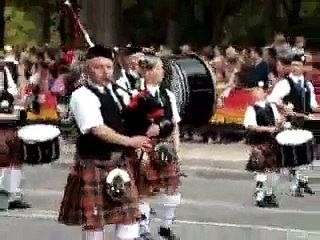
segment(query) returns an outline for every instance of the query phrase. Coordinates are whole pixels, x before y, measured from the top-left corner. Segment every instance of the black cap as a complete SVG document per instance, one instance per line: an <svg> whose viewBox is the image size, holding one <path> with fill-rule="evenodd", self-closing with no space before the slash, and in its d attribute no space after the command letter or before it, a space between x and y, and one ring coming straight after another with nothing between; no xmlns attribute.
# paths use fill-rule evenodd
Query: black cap
<svg viewBox="0 0 320 240"><path fill-rule="evenodd" d="M306 60L306 59L305 55L294 55L292 59L292 62L300 62L304 64Z"/></svg>
<svg viewBox="0 0 320 240"><path fill-rule="evenodd" d="M254 88L261 88L265 90L269 89L268 88L268 85L263 81L257 81L259 82L254 82L253 85Z"/></svg>
<svg viewBox="0 0 320 240"><path fill-rule="evenodd" d="M111 48L107 48L102 45L96 45L93 47L89 48L89 49L87 53L86 58L87 60L92 59L97 57L101 57L106 58L113 60L113 50Z"/></svg>

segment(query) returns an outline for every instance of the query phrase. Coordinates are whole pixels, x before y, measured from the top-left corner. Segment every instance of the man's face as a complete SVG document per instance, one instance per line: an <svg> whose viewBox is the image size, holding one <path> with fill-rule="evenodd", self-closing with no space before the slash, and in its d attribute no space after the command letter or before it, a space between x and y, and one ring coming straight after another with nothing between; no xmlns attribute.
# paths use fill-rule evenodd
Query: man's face
<svg viewBox="0 0 320 240"><path fill-rule="evenodd" d="M301 75L303 72L303 63L301 62L296 61L292 62L291 66L291 70L292 74L297 75Z"/></svg>
<svg viewBox="0 0 320 240"><path fill-rule="evenodd" d="M87 68L89 76L91 80L99 84L103 85L110 82L112 80L114 69L114 65L112 60L107 58L101 57L97 57L86 61L88 62L87 63Z"/></svg>
<svg viewBox="0 0 320 240"><path fill-rule="evenodd" d="M134 70L136 70L138 67L138 58L135 56L129 56L127 57L126 58L126 63L129 69Z"/></svg>

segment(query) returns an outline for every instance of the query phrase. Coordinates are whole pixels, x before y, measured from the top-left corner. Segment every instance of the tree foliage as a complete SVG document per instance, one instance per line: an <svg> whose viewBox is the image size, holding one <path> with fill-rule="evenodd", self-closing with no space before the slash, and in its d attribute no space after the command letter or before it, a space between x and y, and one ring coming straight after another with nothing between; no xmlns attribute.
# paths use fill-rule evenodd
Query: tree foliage
<svg viewBox="0 0 320 240"><path fill-rule="evenodd" d="M12 6L8 6L5 10L6 27L5 28L5 41L7 44L16 45L35 45L37 40L33 38L34 31L36 30L36 26L34 22L32 20L30 14L22 9L17 7Z"/></svg>

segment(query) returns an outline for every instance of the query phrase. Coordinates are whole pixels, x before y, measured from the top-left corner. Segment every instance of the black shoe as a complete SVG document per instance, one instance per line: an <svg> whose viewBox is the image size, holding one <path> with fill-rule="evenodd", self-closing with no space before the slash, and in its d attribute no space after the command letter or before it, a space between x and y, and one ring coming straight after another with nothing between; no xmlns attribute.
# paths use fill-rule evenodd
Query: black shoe
<svg viewBox="0 0 320 240"><path fill-rule="evenodd" d="M295 197L304 197L304 196L300 187L297 187L297 188L293 194Z"/></svg>
<svg viewBox="0 0 320 240"><path fill-rule="evenodd" d="M159 236L166 240L180 240L180 238L179 238L174 234L170 228L160 227L159 232L158 231Z"/></svg>
<svg viewBox="0 0 320 240"><path fill-rule="evenodd" d="M139 235L141 236L137 238L134 240L154 240L154 239L150 233L144 233Z"/></svg>
<svg viewBox="0 0 320 240"><path fill-rule="evenodd" d="M278 208L279 206L276 196L274 194L265 196L263 200L259 201L256 202L256 206L262 208Z"/></svg>
<svg viewBox="0 0 320 240"><path fill-rule="evenodd" d="M24 201L16 200L17 201L10 202L9 205L9 210L20 209L27 209L32 207L31 204L28 203Z"/></svg>
<svg viewBox="0 0 320 240"><path fill-rule="evenodd" d="M309 183L306 183L303 189L304 189L304 193L311 194L309 195L314 195L315 193L310 187L308 184Z"/></svg>

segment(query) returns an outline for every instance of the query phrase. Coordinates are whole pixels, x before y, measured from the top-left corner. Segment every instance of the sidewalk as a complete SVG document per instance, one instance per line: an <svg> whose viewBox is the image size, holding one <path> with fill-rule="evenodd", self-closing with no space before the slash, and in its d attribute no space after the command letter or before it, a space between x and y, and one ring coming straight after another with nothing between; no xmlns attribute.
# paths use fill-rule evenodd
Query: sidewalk
<svg viewBox="0 0 320 240"><path fill-rule="evenodd" d="M182 166L188 169L207 170L214 169L237 170L244 170L245 166L247 162L248 156L247 146L241 143L227 144L209 144L187 143L183 143L181 146L181 152ZM75 149L73 145L61 143L61 158L54 164L63 165L68 165L72 164L73 160L73 153Z"/></svg>

